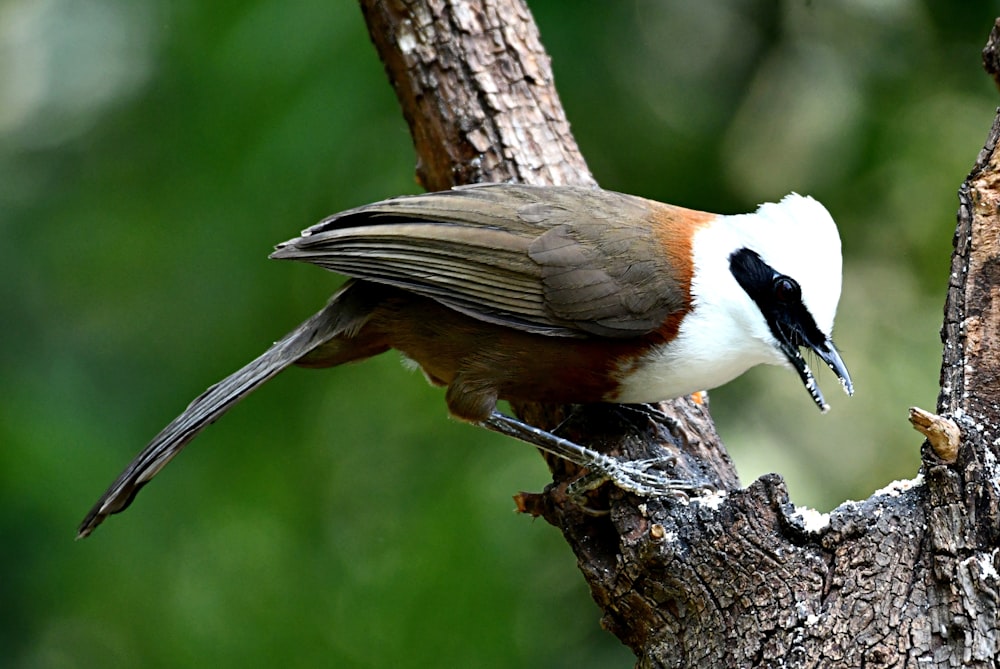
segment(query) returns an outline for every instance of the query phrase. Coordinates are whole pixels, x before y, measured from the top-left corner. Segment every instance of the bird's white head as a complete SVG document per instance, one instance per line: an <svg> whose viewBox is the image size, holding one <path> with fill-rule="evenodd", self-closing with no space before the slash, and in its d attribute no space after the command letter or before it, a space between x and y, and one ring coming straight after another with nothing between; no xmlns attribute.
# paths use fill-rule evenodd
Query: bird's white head
<svg viewBox="0 0 1000 669"><path fill-rule="evenodd" d="M790 365L796 370L815 403L824 411L828 407L799 348L811 350L836 373L846 393L853 394L853 387L848 372L831 339L834 318L841 291L842 260L840 239L836 225L825 207L812 198L792 193L779 202L761 205L755 213L732 216L720 216L696 234L693 248L695 271L692 287L695 309L704 331L715 328L729 338L729 342L716 342L717 347L738 350L746 364L738 373L758 362Z"/></svg>
<svg viewBox="0 0 1000 669"><path fill-rule="evenodd" d="M842 286L842 269L841 242L836 224L826 208L812 197L790 193L779 202L762 204L754 214L738 217L745 246L757 252L765 263L779 272L797 281L801 289L802 301L820 330L830 337Z"/></svg>

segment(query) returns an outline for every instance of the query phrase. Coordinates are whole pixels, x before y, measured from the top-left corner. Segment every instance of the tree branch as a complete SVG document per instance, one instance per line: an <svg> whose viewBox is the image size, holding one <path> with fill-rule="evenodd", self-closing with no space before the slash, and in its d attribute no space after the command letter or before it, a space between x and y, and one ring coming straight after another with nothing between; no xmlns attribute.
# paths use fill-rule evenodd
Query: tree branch
<svg viewBox="0 0 1000 669"><path fill-rule="evenodd" d="M520 2L430 2L399 0L362 0L361 6L372 37L411 130L418 159L417 177L427 190L443 190L456 185L487 181L516 181L539 184L595 184L576 145L554 86L550 63L528 9Z"/></svg>
<svg viewBox="0 0 1000 669"><path fill-rule="evenodd" d="M590 502L608 515L589 515L564 496L564 481L577 474L560 461L550 461L556 480L542 495L522 495L521 508L542 515L563 532L604 615L603 625L634 650L642 667L819 666L993 666L1000 642L998 623L998 444L1000 440L1000 299L1000 169L999 120L960 195L961 203L942 339L945 345L938 412L959 427L961 436L953 463L925 443L922 478L889 486L865 501L846 503L827 516L793 508L781 478L770 474L739 490L737 476L714 430L706 405L687 399L646 408L517 406L521 416L544 427L568 417L564 433L575 441L639 459L670 454L676 460L671 475L707 484L721 492L697 499L639 499L605 485ZM554 88L549 62L527 8L516 0L360 0L369 28L411 128L418 157L417 178L430 190L476 181L518 180L537 184L594 183L571 135Z"/></svg>
<svg viewBox="0 0 1000 669"><path fill-rule="evenodd" d="M550 64L529 11L521 0L493 0L485 2L360 1L370 33L409 124L418 158L417 177L431 191L479 181L519 181L542 185L565 184L595 185L576 144L557 95ZM576 442L636 459L665 458L675 461L671 476L726 489L739 487L737 474L716 433L706 406L687 399L662 404L653 410L622 413L602 405L580 408L519 404L514 407L520 418L544 428L560 425L563 434ZM567 532L582 526L582 532L567 538L580 556L593 533L576 504L568 503L557 486L545 497L525 495L518 499L522 509L544 517ZM578 471L567 462L548 458L559 482L577 477Z"/></svg>

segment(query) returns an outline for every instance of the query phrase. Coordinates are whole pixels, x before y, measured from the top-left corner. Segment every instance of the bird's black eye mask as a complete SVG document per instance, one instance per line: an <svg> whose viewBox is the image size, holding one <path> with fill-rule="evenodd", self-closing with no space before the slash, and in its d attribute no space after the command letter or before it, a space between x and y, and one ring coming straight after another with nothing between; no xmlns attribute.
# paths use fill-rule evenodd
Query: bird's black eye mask
<svg viewBox="0 0 1000 669"><path fill-rule="evenodd" d="M789 276L779 273L764 261L756 252L744 247L734 252L730 257L730 270L739 284L757 305L777 340L785 341L797 347L820 345L828 338L819 329L812 315L802 302L800 285Z"/></svg>
<svg viewBox="0 0 1000 669"><path fill-rule="evenodd" d="M798 373L808 392L819 408L825 411L828 407L810 370L800 352L798 347L805 347L817 353L839 378L847 395L854 392L847 370L830 340L817 326L814 318L802 301L800 285L792 278L778 272L764 261L756 252L744 247L732 253L729 259L731 272L738 283L759 308L781 350Z"/></svg>

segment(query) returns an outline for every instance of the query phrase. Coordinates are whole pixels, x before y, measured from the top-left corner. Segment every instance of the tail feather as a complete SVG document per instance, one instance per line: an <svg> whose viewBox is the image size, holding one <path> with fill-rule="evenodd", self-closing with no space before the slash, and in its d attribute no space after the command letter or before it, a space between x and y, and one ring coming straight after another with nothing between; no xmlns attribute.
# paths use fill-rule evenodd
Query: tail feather
<svg viewBox="0 0 1000 669"><path fill-rule="evenodd" d="M348 330L360 327L356 318L350 323L345 323L345 314L340 299L348 290L350 283L334 297L327 306L270 347L266 352L233 374L212 386L198 397L176 418L161 431L129 465L92 508L79 526L77 538L86 537L108 516L126 509L139 490L148 482L197 435L255 389L304 356Z"/></svg>

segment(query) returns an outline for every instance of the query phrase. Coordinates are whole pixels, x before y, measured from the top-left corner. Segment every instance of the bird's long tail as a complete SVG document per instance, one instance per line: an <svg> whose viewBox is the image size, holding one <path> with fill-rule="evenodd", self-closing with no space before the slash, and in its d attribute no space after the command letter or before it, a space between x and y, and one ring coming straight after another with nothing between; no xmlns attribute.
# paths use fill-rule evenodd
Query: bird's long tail
<svg viewBox="0 0 1000 669"><path fill-rule="evenodd" d="M251 392L283 370L346 331L358 329L359 314L351 309L344 309L346 297L353 282L337 293L327 306L275 343L263 354L233 374L207 389L157 435L127 467L95 504L79 526L77 538L86 537L109 515L119 512L127 508L139 490L148 482L197 435ZM333 365L346 360L336 360Z"/></svg>

